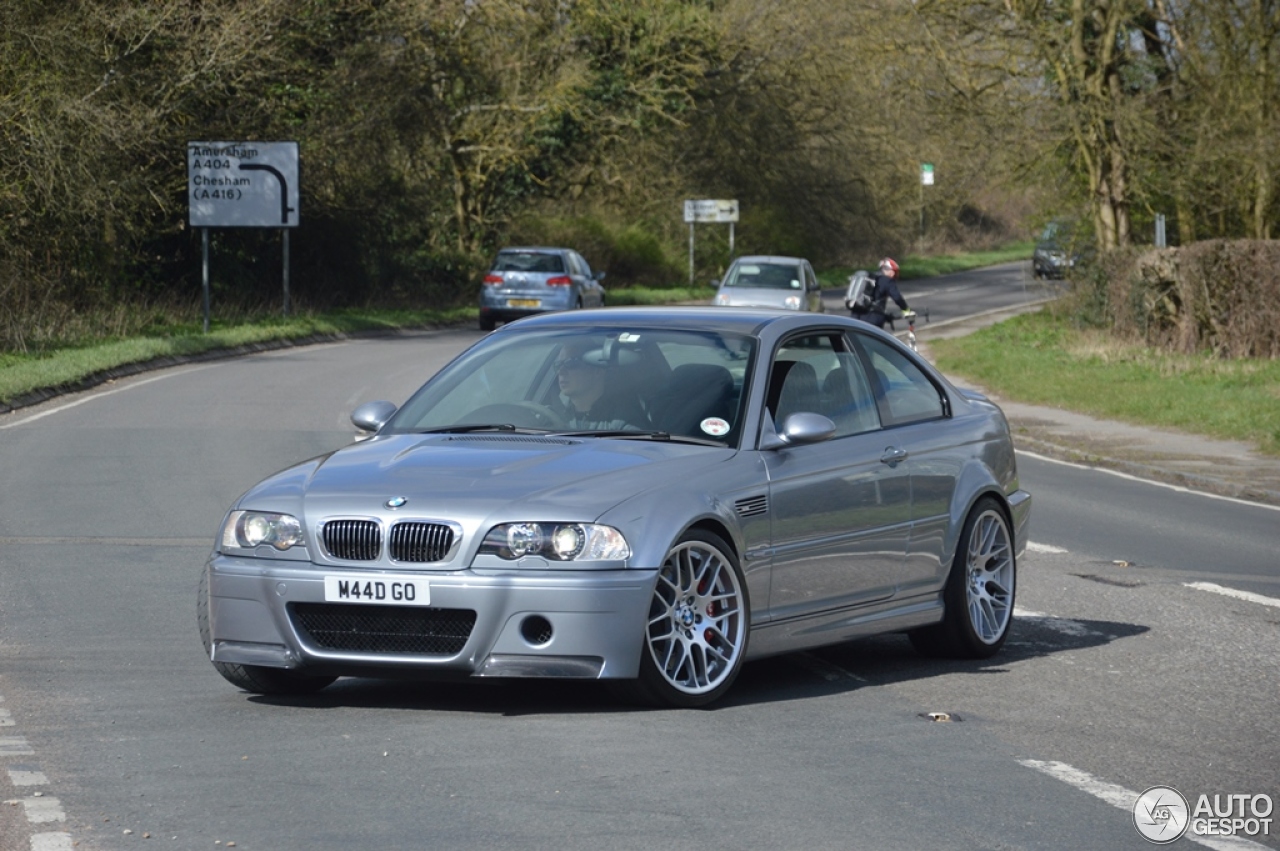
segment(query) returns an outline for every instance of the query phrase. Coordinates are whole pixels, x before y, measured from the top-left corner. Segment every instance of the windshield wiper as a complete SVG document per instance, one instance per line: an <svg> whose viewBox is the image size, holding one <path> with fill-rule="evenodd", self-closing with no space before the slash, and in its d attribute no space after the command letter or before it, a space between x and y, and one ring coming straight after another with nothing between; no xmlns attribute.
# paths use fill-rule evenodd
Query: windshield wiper
<svg viewBox="0 0 1280 851"><path fill-rule="evenodd" d="M632 439L684 443L724 447L724 444L717 441L679 434L673 434L663 431L619 430L588 430L565 432L555 432L555 436L574 437L590 437Z"/></svg>
<svg viewBox="0 0 1280 851"><path fill-rule="evenodd" d="M535 429L519 427L509 423L503 424L459 424L416 430L415 434L466 433L492 431L528 434L544 434L549 432L545 429Z"/></svg>

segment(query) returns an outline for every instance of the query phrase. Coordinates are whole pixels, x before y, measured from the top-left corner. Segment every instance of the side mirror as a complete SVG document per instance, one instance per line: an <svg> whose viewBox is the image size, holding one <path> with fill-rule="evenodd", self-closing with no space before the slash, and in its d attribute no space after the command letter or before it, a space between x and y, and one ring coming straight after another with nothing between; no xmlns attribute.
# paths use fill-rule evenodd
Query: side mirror
<svg viewBox="0 0 1280 851"><path fill-rule="evenodd" d="M388 401L372 401L359 406L351 413L351 422L362 432L376 433L390 418L397 411L397 406Z"/></svg>
<svg viewBox="0 0 1280 851"><path fill-rule="evenodd" d="M805 412L797 412L786 417L781 426L770 434L767 429L761 442L761 449L771 449L816 443L828 440L834 436L836 427L832 420L820 414ZM772 423L771 416L768 421Z"/></svg>
<svg viewBox="0 0 1280 851"><path fill-rule="evenodd" d="M598 271L593 276L596 281L602 281L606 278L606 273L602 271Z"/></svg>

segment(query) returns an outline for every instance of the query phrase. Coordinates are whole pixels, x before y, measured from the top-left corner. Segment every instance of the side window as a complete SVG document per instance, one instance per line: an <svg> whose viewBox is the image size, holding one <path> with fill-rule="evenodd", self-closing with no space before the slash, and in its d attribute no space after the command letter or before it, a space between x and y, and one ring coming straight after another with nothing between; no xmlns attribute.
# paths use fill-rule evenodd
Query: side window
<svg viewBox="0 0 1280 851"><path fill-rule="evenodd" d="M904 355L882 341L859 334L858 339L865 350L874 373L870 378L873 388L882 401L882 409L888 425L897 425L944 417L945 410L941 392L925 374Z"/></svg>
<svg viewBox="0 0 1280 851"><path fill-rule="evenodd" d="M766 404L777 425L790 414L803 411L820 414L832 420L836 427L836 438L878 429L880 425L875 393L861 359L847 347L845 339L838 333L808 335L787 341L777 352L772 366Z"/></svg>
<svg viewBox="0 0 1280 851"><path fill-rule="evenodd" d="M820 376L821 408L817 411L832 419L836 426L835 438L879 429L880 423L874 391L860 359L854 353L838 352L835 364L824 376Z"/></svg>
<svg viewBox="0 0 1280 851"><path fill-rule="evenodd" d="M806 278L806 288L810 291L817 291L819 288L819 284L816 278L816 276L810 264L807 261L804 265L804 271Z"/></svg>
<svg viewBox="0 0 1280 851"><path fill-rule="evenodd" d="M836 362L835 347L829 335L810 335L789 340L782 345L775 355L771 368L766 404L776 424L780 426L787 416L800 412L820 413L821 399L819 381Z"/></svg>

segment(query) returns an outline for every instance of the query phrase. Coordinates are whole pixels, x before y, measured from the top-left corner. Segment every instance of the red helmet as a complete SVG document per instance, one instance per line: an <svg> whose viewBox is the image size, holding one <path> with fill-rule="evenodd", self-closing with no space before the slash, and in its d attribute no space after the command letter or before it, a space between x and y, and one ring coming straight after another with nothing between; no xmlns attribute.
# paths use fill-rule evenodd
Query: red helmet
<svg viewBox="0 0 1280 851"><path fill-rule="evenodd" d="M884 258L880 263L879 268L884 271L890 271L896 276L899 270L899 266L897 262L890 258Z"/></svg>

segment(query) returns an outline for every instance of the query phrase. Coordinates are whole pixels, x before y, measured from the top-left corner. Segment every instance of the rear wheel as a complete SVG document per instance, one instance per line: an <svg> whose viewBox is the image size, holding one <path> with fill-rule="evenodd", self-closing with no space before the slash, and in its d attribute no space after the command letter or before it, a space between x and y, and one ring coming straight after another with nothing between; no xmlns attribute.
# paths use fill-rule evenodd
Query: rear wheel
<svg viewBox="0 0 1280 851"><path fill-rule="evenodd" d="M485 317L483 316L479 318L479 330L484 331L493 331L496 326L496 321L491 317Z"/></svg>
<svg viewBox="0 0 1280 851"><path fill-rule="evenodd" d="M687 532L665 557L652 597L646 625L638 679L617 684L624 697L637 702L674 707L694 707L710 704L726 693L742 668L749 638L749 606L745 584L734 552L718 535L695 529Z"/></svg>
<svg viewBox="0 0 1280 851"><path fill-rule="evenodd" d="M999 504L991 497L983 497L972 508L963 528L944 593L945 614L941 623L910 632L910 639L917 650L928 655L967 658L986 658L996 654L1006 640L1012 623L1016 581L1016 567L1013 540L1007 520Z"/></svg>
<svg viewBox="0 0 1280 851"><path fill-rule="evenodd" d="M222 677L232 684L248 692L267 695L297 695L313 693L324 688L337 679L331 676L303 676L288 670L258 666L230 664L214 661L213 666ZM209 584L207 569L202 572L198 590L197 611L199 633L207 657L211 655L212 646L209 607Z"/></svg>

